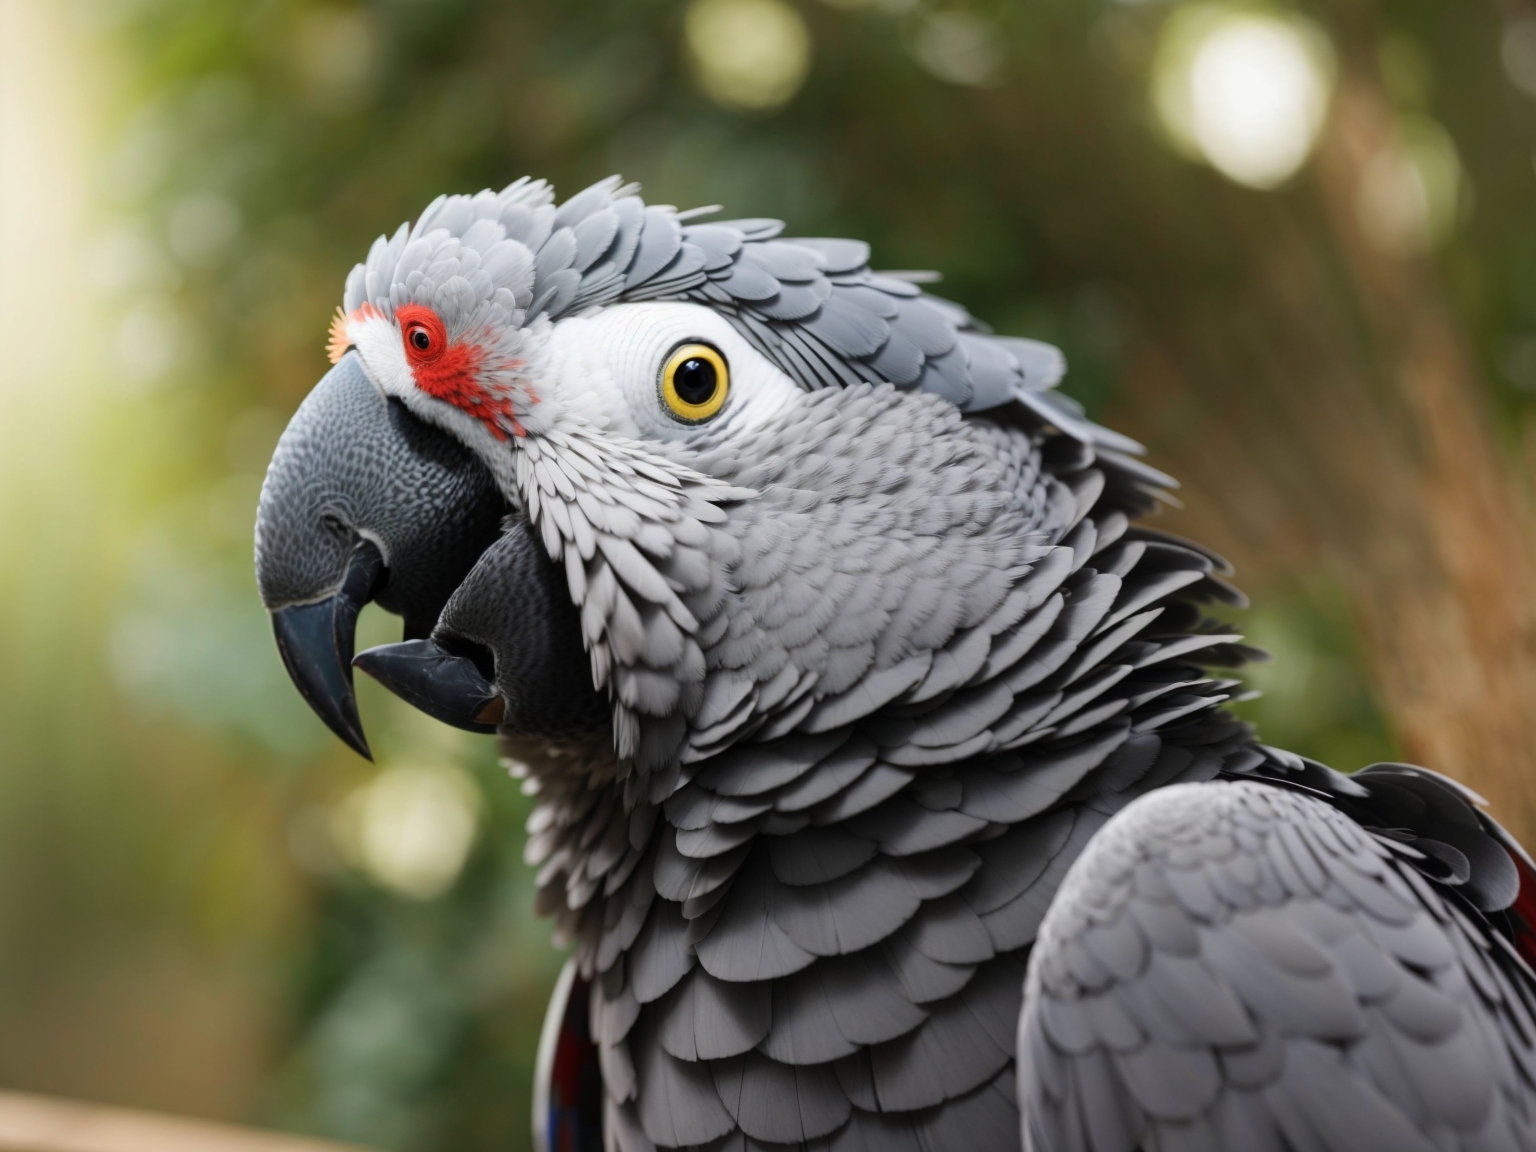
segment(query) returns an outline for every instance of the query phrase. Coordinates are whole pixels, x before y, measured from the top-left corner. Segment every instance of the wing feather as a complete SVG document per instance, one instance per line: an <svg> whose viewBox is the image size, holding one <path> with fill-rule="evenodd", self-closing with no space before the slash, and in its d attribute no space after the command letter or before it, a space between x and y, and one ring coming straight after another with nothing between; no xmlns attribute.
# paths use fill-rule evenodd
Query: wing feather
<svg viewBox="0 0 1536 1152"><path fill-rule="evenodd" d="M1518 1149L1536 1140L1536 1085L1506 1056L1510 1046L1527 1055L1536 1038L1515 1039L1510 1001L1528 1004L1536 993L1528 970L1483 964L1482 981L1468 976L1467 951L1484 952L1489 936L1441 893L1407 878L1413 867L1359 824L1313 796L1247 781L1164 788L1135 802L1101 832L1072 868L1043 924L1031 959L1019 1039L1019 1084L1030 1148L1070 1149L1084 1126L1103 1129L1108 1146L1244 1146L1324 1149Z"/></svg>

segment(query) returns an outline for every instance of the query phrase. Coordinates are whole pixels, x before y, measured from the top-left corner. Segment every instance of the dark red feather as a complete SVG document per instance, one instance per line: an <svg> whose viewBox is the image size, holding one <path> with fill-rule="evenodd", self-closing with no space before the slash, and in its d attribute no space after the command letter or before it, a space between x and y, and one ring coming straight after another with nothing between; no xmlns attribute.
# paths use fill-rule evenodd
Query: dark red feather
<svg viewBox="0 0 1536 1152"><path fill-rule="evenodd" d="M1511 851L1510 855L1519 876L1519 891L1514 901L1506 911L1515 948L1526 962L1536 969L1536 872L1521 852Z"/></svg>
<svg viewBox="0 0 1536 1152"><path fill-rule="evenodd" d="M548 1141L550 1152L601 1152L602 1083L597 1047L591 1038L589 1015L589 982L577 977L571 987L554 1054L549 1088Z"/></svg>

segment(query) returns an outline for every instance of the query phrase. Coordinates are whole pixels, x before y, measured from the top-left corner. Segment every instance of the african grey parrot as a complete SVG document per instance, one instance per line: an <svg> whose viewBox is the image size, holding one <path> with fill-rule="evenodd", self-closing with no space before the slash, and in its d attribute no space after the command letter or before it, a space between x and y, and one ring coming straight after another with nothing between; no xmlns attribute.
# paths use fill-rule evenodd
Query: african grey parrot
<svg viewBox="0 0 1536 1152"><path fill-rule="evenodd" d="M1419 768L1380 764L1349 777L1265 745L1222 707L1239 684L1206 674L1251 654L1203 606L1241 601L1212 552L1137 523L1173 483L1053 389L1064 361L1049 345L992 335L961 308L923 292L924 276L871 272L862 242L782 238L779 221L701 222L608 179L557 205L547 184L524 179L498 192L440 198L353 269L331 335L332 370L305 400L278 445L261 497L255 546L259 586L294 682L343 740L367 754L350 683L353 663L440 720L499 736L539 799L528 830L541 908L574 947L544 1028L535 1137L542 1149L1148 1150L1407 1152L1536 1149L1536 869L1458 784ZM405 617L406 641L351 656L356 613L370 598Z"/></svg>

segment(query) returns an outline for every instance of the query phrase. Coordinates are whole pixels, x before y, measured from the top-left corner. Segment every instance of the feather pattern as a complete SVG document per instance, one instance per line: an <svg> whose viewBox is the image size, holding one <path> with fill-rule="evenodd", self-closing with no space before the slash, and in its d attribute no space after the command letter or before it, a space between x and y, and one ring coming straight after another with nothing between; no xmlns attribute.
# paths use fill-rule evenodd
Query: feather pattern
<svg viewBox="0 0 1536 1152"><path fill-rule="evenodd" d="M1170 657L1176 679L1137 670L1165 646L1188 642L1188 631L1161 627L1156 605L1193 602L1212 562L1196 549L1142 568L1148 547L1105 549L1103 571L1077 526L1137 510L1142 491L1097 468L1093 453L1048 457L1054 433L960 419L951 405L863 385L815 394L766 433L762 452L745 461L723 449L648 463L672 475L638 519L689 533L687 545L707 558L702 580L688 585L659 550L598 543L581 562L584 623L637 733L636 747L670 748L677 767L638 754L619 759L627 793L657 805L660 850L634 874L656 892L614 978L629 1012L604 1008L595 1018L621 1022L598 1037L637 1067L655 1055L717 1069L712 1078L629 1077L622 1130L666 1148L675 1134L641 1098L664 1091L673 1109L704 1092L700 1116L722 1107L740 1136L754 1141L879 1139L888 1114L940 1128L972 1113L1017 1140L1014 1106L991 1084L1008 1081L1023 957L1071 860L1144 778L1208 779L1248 744L1240 728L1215 710L1230 690ZM597 534L614 531L536 465L549 453L523 471L543 507L563 506L555 554L568 566L582 520ZM701 652L693 696L623 695L619 677L655 672L675 685L679 645L648 640L660 619ZM597 911L570 907L557 912L599 990L615 928L584 928ZM1135 733L1135 718L1160 711L1170 683L1200 702L1164 735ZM540 826L540 846L604 817L602 804L584 800L583 817ZM712 1031L701 1033L700 989L741 989L739 1010L711 998ZM1076 733L1070 722L1109 699L1126 717ZM849 1091L831 1068L863 1058L868 1090ZM853 421L872 454L852 455L845 428ZM621 598L655 612L625 625ZM648 745L644 732L685 719Z"/></svg>
<svg viewBox="0 0 1536 1152"><path fill-rule="evenodd" d="M505 747L536 801L525 852L537 869L538 907L575 946L573 973L602 1080L604 1141L609 1148L1017 1149L1022 1100L1033 1147L1061 1150L1168 1147L1505 1149L1536 1146L1536 982L1528 966L1536 868L1455 786L1414 769L1382 766L1352 780L1261 745L1222 706L1241 686L1212 672L1253 655L1204 606L1242 603L1219 556L1136 523L1173 485L1129 439L1096 425L1055 387L1065 363L1050 345L995 334L908 275L875 273L862 242L784 237L778 220L709 221L651 204L614 177L557 204L543 181L435 201L415 224L379 240L346 281L346 313L387 319L409 304L436 308L452 339L485 339L508 416L487 433L407 389L411 409L477 444L523 531L540 543L579 613L583 658L612 708L605 728L550 745L505 731ZM785 381L793 397L736 438L729 419L666 439L617 435L607 414L549 398L527 368L560 325L643 300L711 310Z"/></svg>
<svg viewBox="0 0 1536 1152"><path fill-rule="evenodd" d="M1224 1133L1248 1147L1521 1149L1536 1142L1532 1017L1536 996L1529 967L1466 909L1511 866L1496 831L1443 781L1391 766L1332 781L1321 767L1276 762L1274 780L1290 779L1305 792L1247 780L1157 790L1122 811L1076 860L1042 926L1030 964L1019 1036L1019 1086L1032 1147L1090 1147L1075 1134L1086 1123L1091 1147L1134 1149ZM1429 887L1404 848L1405 838L1427 848L1450 827L1487 860L1488 874L1458 896ZM1357 818L1416 809L1415 817L1389 836L1370 832Z"/></svg>

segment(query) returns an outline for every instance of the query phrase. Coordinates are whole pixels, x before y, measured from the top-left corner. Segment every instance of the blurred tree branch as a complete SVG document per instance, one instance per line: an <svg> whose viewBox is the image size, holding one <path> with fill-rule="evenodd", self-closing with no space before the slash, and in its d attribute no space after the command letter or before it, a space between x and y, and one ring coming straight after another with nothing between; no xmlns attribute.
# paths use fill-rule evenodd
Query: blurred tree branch
<svg viewBox="0 0 1536 1152"><path fill-rule="evenodd" d="M1536 833L1536 776L1530 763L1536 744L1536 543L1524 479L1514 472L1493 432L1483 386L1460 321L1448 306L1432 267L1423 259L1392 259L1362 236L1355 196L1373 156L1401 146L1385 96L1366 77L1349 74L1339 93L1333 127L1316 163L1319 188L1359 291L1389 386L1384 399L1392 409L1378 426L1395 432L1398 471L1389 494L1380 479L1343 499L1360 501L1355 518L1369 535L1329 539L1329 548L1349 572L1382 694L1409 757L1446 771L1484 794L1500 817L1519 827L1528 844ZM1402 542L1394 549L1372 538L1391 531Z"/></svg>

